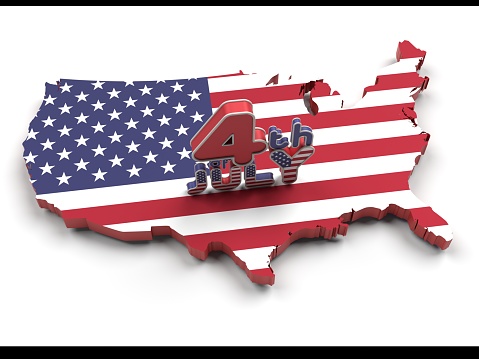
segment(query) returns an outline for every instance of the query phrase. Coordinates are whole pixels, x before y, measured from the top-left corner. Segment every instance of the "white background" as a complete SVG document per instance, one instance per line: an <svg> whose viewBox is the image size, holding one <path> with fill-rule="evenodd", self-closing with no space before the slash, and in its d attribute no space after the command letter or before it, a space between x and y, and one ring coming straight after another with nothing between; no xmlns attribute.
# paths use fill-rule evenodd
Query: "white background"
<svg viewBox="0 0 479 359"><path fill-rule="evenodd" d="M451 7L125 7L4 7L0 9L0 90L2 229L0 240L0 345L216 345L318 345L479 345L479 241L476 229L478 204L477 160L478 148L478 7ZM146 244L129 244L86 230L67 229L60 217L38 206L24 164L22 144L29 124L43 100L45 82L54 82L60 78L112 80L152 80L213 75L239 71L315 71L344 96L346 108L360 99L364 86L373 85L377 70L394 62L397 44L406 39L427 53L421 74L430 77L429 85L416 102L419 126L431 135L427 150L410 179L411 190L451 224L455 237L450 247L443 251L414 236L405 221L389 216L382 220L364 219L350 225L347 235L328 241L321 239L300 240L271 262L277 278L273 286L256 286L225 253L211 253L205 262L192 257L184 246L172 238L162 238Z"/></svg>

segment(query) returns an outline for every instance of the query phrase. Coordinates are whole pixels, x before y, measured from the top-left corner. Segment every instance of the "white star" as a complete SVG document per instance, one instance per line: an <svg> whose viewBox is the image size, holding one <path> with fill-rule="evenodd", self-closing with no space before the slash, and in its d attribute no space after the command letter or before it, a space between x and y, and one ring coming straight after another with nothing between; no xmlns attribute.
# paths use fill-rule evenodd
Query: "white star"
<svg viewBox="0 0 479 359"><path fill-rule="evenodd" d="M107 126L105 125L100 124L99 120L97 123L98 124L94 126L90 126L95 129L95 132L93 133L99 132L97 131L103 132L103 127Z"/></svg>
<svg viewBox="0 0 479 359"><path fill-rule="evenodd" d="M168 173L166 172L170 172L174 173L173 167L177 165L175 164L170 164L169 160L168 162L167 160L167 164L160 167L164 168L164 174Z"/></svg>
<svg viewBox="0 0 479 359"><path fill-rule="evenodd" d="M143 168L136 168L134 164L131 169L127 169L128 172L130 172L130 176L128 177L133 177L131 176L135 175L139 177L139 171Z"/></svg>
<svg viewBox="0 0 479 359"><path fill-rule="evenodd" d="M66 102L63 107L59 107L60 111L61 109L61 114L66 113L64 112L69 113L70 113L69 111L72 106L67 106Z"/></svg>
<svg viewBox="0 0 479 359"><path fill-rule="evenodd" d="M131 106L135 107L135 102L138 100L133 100L131 97L131 95L128 100L122 102L125 102L127 104L126 107L127 109L130 105Z"/></svg>
<svg viewBox="0 0 479 359"><path fill-rule="evenodd" d="M87 116L83 115L83 111L80 115L80 116L74 118L78 120L77 124L81 123L79 122L87 123L86 120L89 116Z"/></svg>
<svg viewBox="0 0 479 359"><path fill-rule="evenodd" d="M99 168L97 172L91 174L95 176L95 182L99 179L100 179L104 181L104 175L108 172L102 172L100 168Z"/></svg>
<svg viewBox="0 0 479 359"><path fill-rule="evenodd" d="M60 137L62 137L64 135L70 136L69 132L70 130L71 132L72 128L67 128L65 124L64 127L62 129L56 130L60 132Z"/></svg>
<svg viewBox="0 0 479 359"><path fill-rule="evenodd" d="M121 137L124 135L120 134L122 135L117 134L116 130L113 135L107 137L111 138L111 143L116 142L117 142L121 143L120 138Z"/></svg>
<svg viewBox="0 0 479 359"><path fill-rule="evenodd" d="M82 158L81 157L80 162L74 163L77 167L77 171L80 171L78 170L82 169L86 170L86 165L90 163L91 162L84 162Z"/></svg>
<svg viewBox="0 0 479 359"><path fill-rule="evenodd" d="M177 106L173 106L172 108L176 109L176 115L179 112L183 112L184 114L184 108L187 107L186 105L184 106L183 107L179 101Z"/></svg>
<svg viewBox="0 0 479 359"><path fill-rule="evenodd" d="M184 126L181 123L180 128L174 130L178 131L178 136L183 135L181 134L187 135L187 132L186 132L189 128L182 127Z"/></svg>
<svg viewBox="0 0 479 359"><path fill-rule="evenodd" d="M94 90L98 88L103 89L102 86L105 82L96 81L95 83L90 83L94 86Z"/></svg>
<svg viewBox="0 0 479 359"><path fill-rule="evenodd" d="M147 159L146 163L149 163L151 161L156 163L155 157L159 156L157 155L159 154L152 154L151 150L150 152L149 150L149 154L145 156L142 156Z"/></svg>
<svg viewBox="0 0 479 359"><path fill-rule="evenodd" d="M31 163L35 163L34 159L39 155L33 155L31 151L30 150L29 155L25 156L23 156L26 161L26 163L33 162Z"/></svg>
<svg viewBox="0 0 479 359"><path fill-rule="evenodd" d="M132 81L125 81L125 87L129 86L131 86L129 85L134 86L134 82Z"/></svg>
<svg viewBox="0 0 479 359"><path fill-rule="evenodd" d="M116 164L117 165L121 167L121 161L125 158L118 158L118 157L115 153L115 158L111 159L108 160L112 162L112 166L113 168Z"/></svg>
<svg viewBox="0 0 479 359"><path fill-rule="evenodd" d="M103 151L107 148L102 148L99 143L96 149L93 149L91 150L95 152L94 158L95 157L98 155L100 155L104 156L104 155Z"/></svg>
<svg viewBox="0 0 479 359"><path fill-rule="evenodd" d="M110 95L110 99L114 97L119 98L118 95L121 91L116 91L114 87L111 92L106 92Z"/></svg>
<svg viewBox="0 0 479 359"><path fill-rule="evenodd" d="M82 90L81 93L78 95L76 95L74 96L78 98L77 102L84 101L86 102L86 97L90 95L88 94L84 94Z"/></svg>
<svg viewBox="0 0 479 359"><path fill-rule="evenodd" d="M77 139L74 140L78 143L77 146L78 148L81 144L82 145L86 146L86 141L90 138L84 138L82 134L81 137Z"/></svg>
<svg viewBox="0 0 479 359"><path fill-rule="evenodd" d="M146 94L152 95L150 93L150 91L152 88L147 87L146 84L145 84L143 89L140 89L138 90L142 92L142 96Z"/></svg>
<svg viewBox="0 0 479 359"><path fill-rule="evenodd" d="M32 138L36 140L36 135L40 132L37 132L32 129L30 129L29 133L27 135L26 141L27 140Z"/></svg>
<svg viewBox="0 0 479 359"><path fill-rule="evenodd" d="M131 128L135 128L136 130L136 123L137 125L138 121L133 121L133 120L131 117L129 122L125 122L126 126L127 124L128 126L127 130Z"/></svg>
<svg viewBox="0 0 479 359"><path fill-rule="evenodd" d="M42 151L46 150L47 148L52 150L52 145L56 142L50 142L49 138L48 137L46 141L40 144L44 146Z"/></svg>
<svg viewBox="0 0 479 359"><path fill-rule="evenodd" d="M56 153L60 156L59 160L61 160L65 158L69 160L69 154L71 154L71 151L66 151L65 147L62 152L58 153Z"/></svg>
<svg viewBox="0 0 479 359"><path fill-rule="evenodd" d="M167 118L164 114L163 117L161 119L157 119L159 122L160 120L160 127L165 124L168 125L169 125L169 120L171 120L171 118Z"/></svg>
<svg viewBox="0 0 479 359"><path fill-rule="evenodd" d="M141 133L145 135L145 141L148 137L149 138L155 139L154 138L153 134L157 132L156 131L152 131L148 128L146 132L143 132Z"/></svg>
<svg viewBox="0 0 479 359"><path fill-rule="evenodd" d="M146 115L151 116L152 116L152 111L154 111L154 109L147 108L149 107L147 105L144 110L140 110L142 113L143 111L143 117L148 116Z"/></svg>
<svg viewBox="0 0 479 359"><path fill-rule="evenodd" d="M195 89L194 91L193 89L193 93L187 95L191 97L191 101L195 100L193 99L199 100L199 95L200 97L201 93L196 93Z"/></svg>
<svg viewBox="0 0 479 359"><path fill-rule="evenodd" d="M65 85L59 87L62 89L62 93L66 91L69 92L70 92L70 88L74 85L68 85L66 81L65 84Z"/></svg>
<svg viewBox="0 0 479 359"><path fill-rule="evenodd" d="M103 105L106 103L100 103L100 102L98 99L96 104L92 104L90 105L94 106L94 111L98 110L99 109L103 110Z"/></svg>
<svg viewBox="0 0 479 359"><path fill-rule="evenodd" d="M141 144L135 144L132 139L132 141L130 145L124 145L129 149L128 153L130 153L132 151L138 152L137 147Z"/></svg>
<svg viewBox="0 0 479 359"><path fill-rule="evenodd" d="M179 91L183 92L182 91L182 88L184 85L177 84L179 83L177 81L176 84L173 86L169 86L172 87L174 90L174 92Z"/></svg>
<svg viewBox="0 0 479 359"><path fill-rule="evenodd" d="M69 183L68 181L71 177L72 176L67 176L64 171L61 177L57 177L55 178L59 180L59 184L60 186L63 182L64 183L68 185Z"/></svg>
<svg viewBox="0 0 479 359"><path fill-rule="evenodd" d="M42 175L46 173L52 174L51 171L52 168L56 166L50 166L47 161L45 165L46 166L41 167L41 166L38 168L42 169Z"/></svg>
<svg viewBox="0 0 479 359"><path fill-rule="evenodd" d="M51 97L50 93L47 99L46 97L44 100L45 101L45 105L50 104L52 104L53 106L54 102L54 101L56 98Z"/></svg>
<svg viewBox="0 0 479 359"><path fill-rule="evenodd" d="M57 120L55 119L51 119L51 118L49 115L48 118L46 120L42 120L43 123L44 121L44 127L51 126L53 127L53 122Z"/></svg>
<svg viewBox="0 0 479 359"><path fill-rule="evenodd" d="M119 116L122 112L116 112L116 109L114 109L112 113L108 113L108 114L111 118L110 117L110 121L114 119L118 119L118 120L120 119Z"/></svg>
<svg viewBox="0 0 479 359"><path fill-rule="evenodd" d="M162 144L162 148L163 150L166 146L167 147L171 148L171 143L175 141L174 140L170 141L169 141L166 136L164 140L165 141L162 141L158 142Z"/></svg>
<svg viewBox="0 0 479 359"><path fill-rule="evenodd" d="M194 123L198 121L203 122L202 118L204 115L205 114L201 114L201 115L196 111L195 115L189 116L194 119Z"/></svg>
<svg viewBox="0 0 479 359"><path fill-rule="evenodd" d="M166 100L170 97L168 96L164 96L163 93L159 96L161 97L158 97L154 98L158 100L158 104L164 103L168 103L167 102Z"/></svg>
<svg viewBox="0 0 479 359"><path fill-rule="evenodd" d="M182 148L184 149L180 152L176 152L181 155L181 156L180 160L184 158L190 158L189 155L192 151L187 151L185 147Z"/></svg>

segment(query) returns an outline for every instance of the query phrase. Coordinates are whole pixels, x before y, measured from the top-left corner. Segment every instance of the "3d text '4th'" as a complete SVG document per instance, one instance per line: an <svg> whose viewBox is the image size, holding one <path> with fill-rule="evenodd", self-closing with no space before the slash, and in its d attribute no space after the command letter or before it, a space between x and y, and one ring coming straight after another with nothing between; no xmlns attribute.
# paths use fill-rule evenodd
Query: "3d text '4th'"
<svg viewBox="0 0 479 359"><path fill-rule="evenodd" d="M195 179L187 184L187 192L192 195L202 193L207 187L207 166L201 162L208 161L209 173L212 188L219 190L231 190L240 185L242 170L246 189L274 185L275 181L271 172L257 173L254 156L269 150L271 160L281 169L281 179L284 184L291 184L297 180L299 166L314 154L313 139L313 132L310 127L301 125L300 118L292 118L290 145L288 138L282 135L282 129L270 125L268 132L268 141L266 141L266 133L264 129L256 126L256 120L252 110L253 105L248 99L224 101L191 140L192 158L197 161L194 165ZM223 176L222 168L229 171L228 176Z"/></svg>

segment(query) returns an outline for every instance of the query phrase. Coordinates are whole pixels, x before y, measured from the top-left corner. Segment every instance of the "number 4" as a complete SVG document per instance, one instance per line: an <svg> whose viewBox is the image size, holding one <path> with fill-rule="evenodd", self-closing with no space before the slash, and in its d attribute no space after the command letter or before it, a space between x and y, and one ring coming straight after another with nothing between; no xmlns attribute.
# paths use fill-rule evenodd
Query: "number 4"
<svg viewBox="0 0 479 359"><path fill-rule="evenodd" d="M259 127L255 127L256 120L252 110L252 102L243 99L223 102L203 126L190 141L192 152L192 158L198 161L206 161L224 159L230 159L236 166L245 166L253 162L255 154L263 153L267 148L266 135L265 130Z"/></svg>

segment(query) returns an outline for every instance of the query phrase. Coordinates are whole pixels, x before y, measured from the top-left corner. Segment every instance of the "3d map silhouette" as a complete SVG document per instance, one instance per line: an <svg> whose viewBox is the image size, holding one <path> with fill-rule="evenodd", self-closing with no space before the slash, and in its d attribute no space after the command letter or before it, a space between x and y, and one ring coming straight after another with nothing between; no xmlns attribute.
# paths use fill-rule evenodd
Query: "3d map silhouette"
<svg viewBox="0 0 479 359"><path fill-rule="evenodd" d="M254 283L273 285L276 279L270 263L293 242L301 238L330 238L346 235L349 224L363 217L384 218L388 213L401 218L418 237L444 250L452 242L452 231L447 222L410 190L408 180L426 149L430 135L420 128L414 108L417 96L427 87L429 79L419 75L426 53L405 40L398 44L395 63L380 69L374 83L365 87L363 97L352 107L344 109L342 97L322 79L298 78L288 74L246 74L242 72L216 76L155 81L109 81L62 79L53 84L46 83L44 101L30 124L23 145L23 155L38 205L59 215L68 228L86 228L123 241L150 241L156 236L167 235L179 240L194 257L205 260L211 251L222 251L228 254Z"/></svg>

